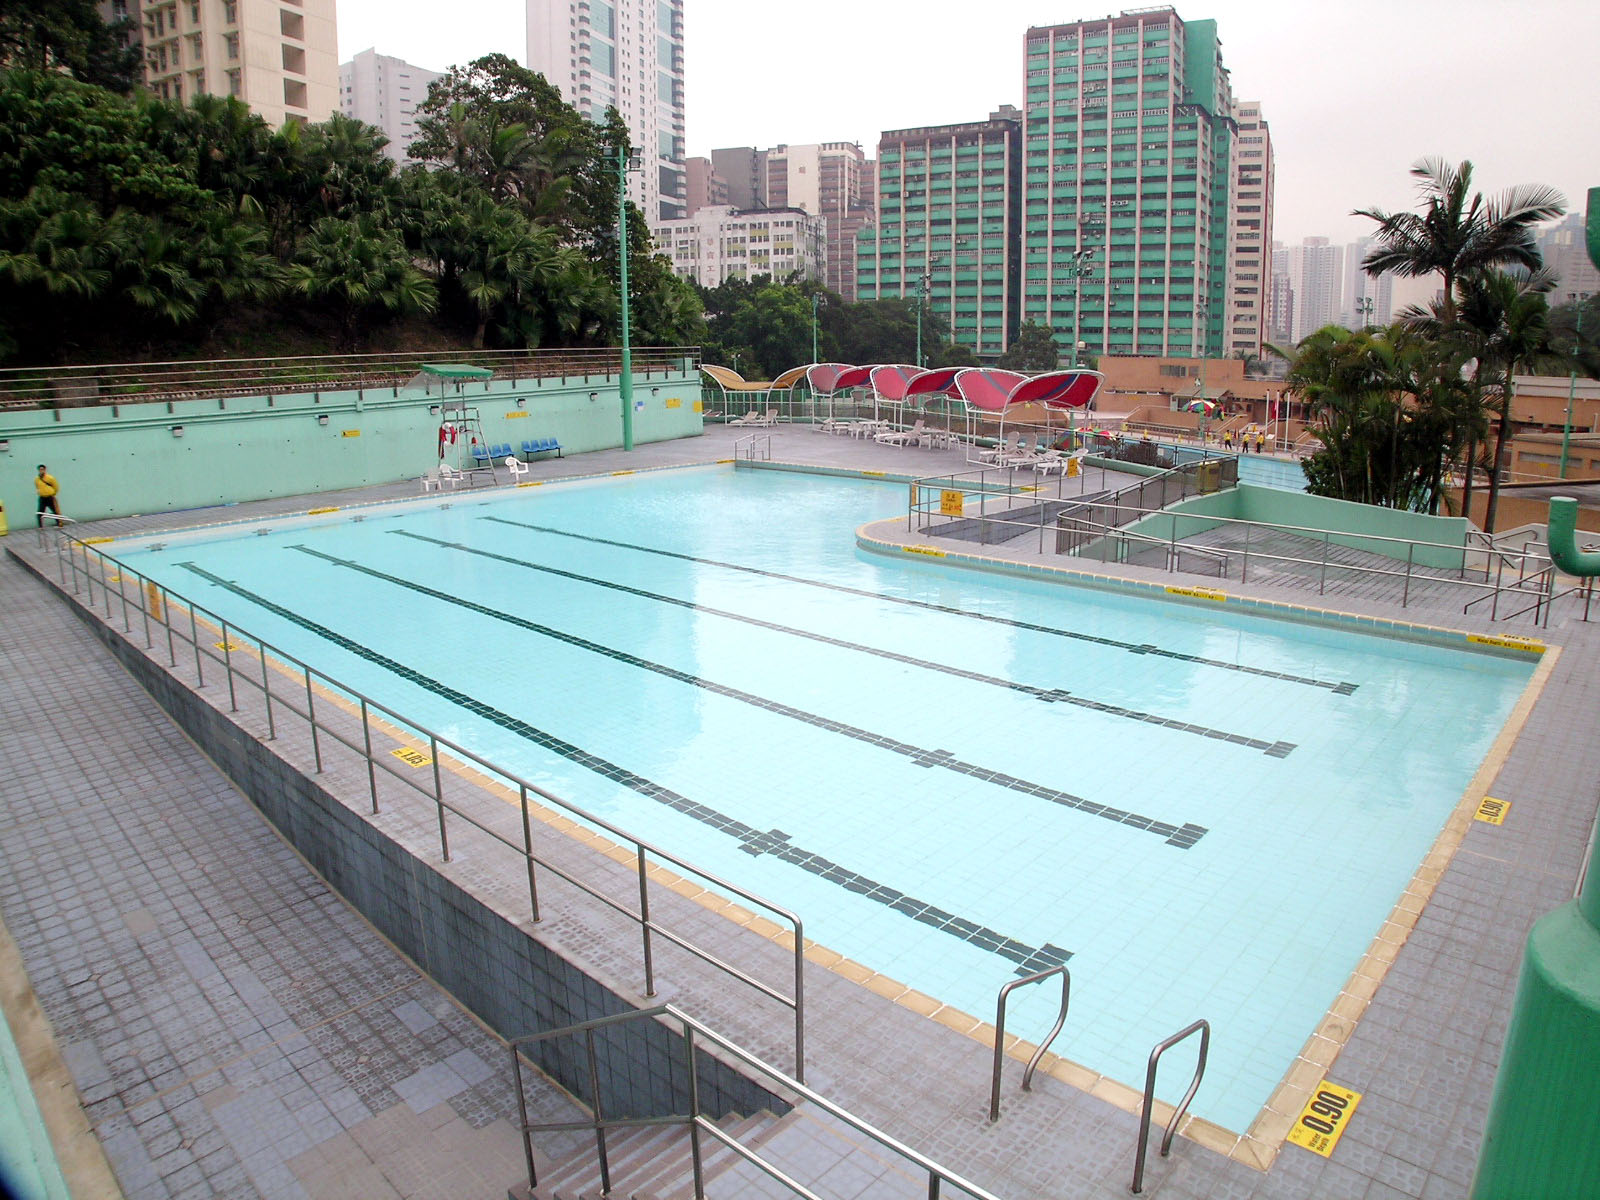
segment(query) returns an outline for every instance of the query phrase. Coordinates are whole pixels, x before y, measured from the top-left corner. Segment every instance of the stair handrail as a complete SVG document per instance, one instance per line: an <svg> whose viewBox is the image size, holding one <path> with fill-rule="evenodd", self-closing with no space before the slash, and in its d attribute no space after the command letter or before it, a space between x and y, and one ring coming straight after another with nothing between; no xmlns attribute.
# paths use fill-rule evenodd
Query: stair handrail
<svg viewBox="0 0 1600 1200"><path fill-rule="evenodd" d="M1006 1007L1010 993L1020 987L1038 983L1056 974L1062 976L1062 995L1057 1019L1049 1032L1039 1045L1026 1066L1021 1085L1022 1090L1031 1091L1031 1079L1040 1061L1062 1029L1067 1018L1070 1000L1070 974L1065 964L1059 964L1053 967L1009 981L998 991L991 1088L988 1121L992 1123L998 1120L1000 1113L1000 1096L1004 1047Z"/></svg>
<svg viewBox="0 0 1600 1200"><path fill-rule="evenodd" d="M1131 1191L1136 1195L1141 1192L1154 1096L1154 1089L1159 1059L1164 1052L1199 1031L1202 1036L1195 1074L1183 1098L1175 1108L1166 1128L1161 1144L1160 1153L1162 1157L1168 1156L1178 1123L1195 1095L1204 1073L1209 1048L1210 1028L1208 1020L1200 1019L1160 1042L1154 1047L1149 1058L1141 1112L1140 1126Z"/></svg>
<svg viewBox="0 0 1600 1200"><path fill-rule="evenodd" d="M946 1182L972 1200L1000 1200L996 1195L945 1168L854 1114L672 1005L668 1004L597 1018L508 1040L518 1094L519 1113L530 1187L537 1186L531 1139L532 1132L596 1129L603 1191L609 1194L609 1167L604 1156L604 1128L686 1124L690 1131L692 1165L696 1200L704 1200L704 1168L700 1148L700 1134L706 1133L805 1200L822 1200L818 1195L740 1143L701 1113L696 1038L720 1048L723 1052L776 1082L781 1088L818 1108L928 1173L928 1200L938 1200ZM690 1113L647 1118L607 1118L600 1112L597 1063L593 1050L593 1031L608 1026L662 1017L677 1023L682 1032ZM593 1117L589 1121L529 1123L521 1060L524 1048L543 1041L582 1033L587 1037Z"/></svg>

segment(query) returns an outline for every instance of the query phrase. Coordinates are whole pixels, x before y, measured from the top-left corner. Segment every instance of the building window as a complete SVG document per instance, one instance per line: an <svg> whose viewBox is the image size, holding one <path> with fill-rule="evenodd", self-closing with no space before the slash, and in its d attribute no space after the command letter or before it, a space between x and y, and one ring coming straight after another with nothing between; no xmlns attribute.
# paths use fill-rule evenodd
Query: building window
<svg viewBox="0 0 1600 1200"><path fill-rule="evenodd" d="M238 11L237 0L224 0L223 5L223 17L225 22L231 24L236 24L238 19Z"/></svg>
<svg viewBox="0 0 1600 1200"><path fill-rule="evenodd" d="M237 68L227 69L229 96L238 97L242 95L241 71Z"/></svg>
<svg viewBox="0 0 1600 1200"><path fill-rule="evenodd" d="M239 50L240 44L238 32L231 32L224 35L226 57L231 61L236 61L240 58Z"/></svg>
<svg viewBox="0 0 1600 1200"><path fill-rule="evenodd" d="M280 29L283 36L303 41L305 20L303 14L280 11Z"/></svg>

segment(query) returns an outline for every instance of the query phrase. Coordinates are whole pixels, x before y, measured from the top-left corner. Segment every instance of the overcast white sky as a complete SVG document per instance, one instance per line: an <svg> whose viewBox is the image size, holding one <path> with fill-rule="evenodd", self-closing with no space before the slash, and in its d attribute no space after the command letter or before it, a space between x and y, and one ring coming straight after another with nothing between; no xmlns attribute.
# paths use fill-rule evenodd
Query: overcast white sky
<svg viewBox="0 0 1600 1200"><path fill-rule="evenodd" d="M1410 208L1415 200L1407 168L1425 154L1474 162L1481 191L1534 181L1559 187L1581 212L1588 187L1600 186L1600 1L1587 0L1186 0L1175 7L1186 20L1216 18L1236 97L1262 101L1277 154L1275 239L1290 243L1315 234L1346 242L1370 230L1370 223L1347 215L1355 207ZM1025 29L1101 16L1114 9L1070 0L807 0L786 4L745 0L684 0L688 154L706 156L713 147L855 140L874 158L880 130L983 119L997 104L1022 104ZM340 60L368 47L437 70L496 50L526 60L524 0L338 0Z"/></svg>

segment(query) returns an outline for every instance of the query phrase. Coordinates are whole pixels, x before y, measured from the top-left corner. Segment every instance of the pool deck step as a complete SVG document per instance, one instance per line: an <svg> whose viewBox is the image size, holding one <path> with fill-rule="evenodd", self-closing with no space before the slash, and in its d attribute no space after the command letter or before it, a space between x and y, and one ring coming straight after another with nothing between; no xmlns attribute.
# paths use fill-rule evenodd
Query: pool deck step
<svg viewBox="0 0 1600 1200"><path fill-rule="evenodd" d="M509 1192L511 1200L690 1200L694 1195L693 1161L688 1130L680 1126L631 1128L607 1138L608 1161L612 1190L602 1194L598 1158L592 1141L546 1171L535 1188L519 1187ZM764 1110L747 1118L734 1114L718 1122L719 1127L746 1146L755 1146L777 1126L779 1118ZM708 1185L715 1176L743 1161L735 1152L709 1136L702 1138L702 1173Z"/></svg>

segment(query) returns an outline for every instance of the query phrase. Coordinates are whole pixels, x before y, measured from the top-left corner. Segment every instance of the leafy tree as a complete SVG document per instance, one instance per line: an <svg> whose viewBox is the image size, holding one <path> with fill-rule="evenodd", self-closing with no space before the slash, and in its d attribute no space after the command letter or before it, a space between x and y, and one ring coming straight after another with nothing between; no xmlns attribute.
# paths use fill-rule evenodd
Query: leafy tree
<svg viewBox="0 0 1600 1200"><path fill-rule="evenodd" d="M1008 348L996 361L997 367L1020 372L1043 372L1056 370L1060 363L1060 350L1053 331L1050 327L1029 321L1022 324L1016 337Z"/></svg>
<svg viewBox="0 0 1600 1200"><path fill-rule="evenodd" d="M341 348L352 348L363 322L381 314L432 313L438 301L434 285L415 268L400 236L384 228L369 214L349 219L324 217L313 224L289 273L290 286L297 292L328 307L337 318Z"/></svg>
<svg viewBox="0 0 1600 1200"><path fill-rule="evenodd" d="M131 92L141 79L141 62L132 20L124 18L108 23L102 17L94 0L0 0L0 67L43 72L64 72L83 82L123 93Z"/></svg>

